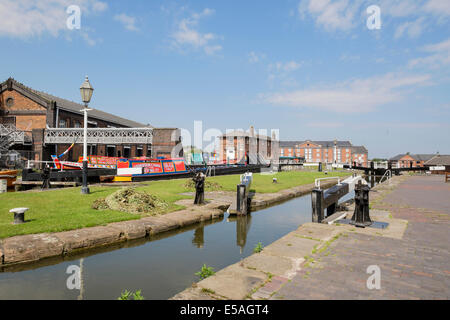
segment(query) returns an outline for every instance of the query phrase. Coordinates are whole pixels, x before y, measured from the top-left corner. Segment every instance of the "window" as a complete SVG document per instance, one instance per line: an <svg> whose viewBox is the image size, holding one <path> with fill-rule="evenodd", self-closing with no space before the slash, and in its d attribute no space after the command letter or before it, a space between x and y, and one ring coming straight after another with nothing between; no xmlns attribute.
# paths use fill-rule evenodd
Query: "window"
<svg viewBox="0 0 450 320"><path fill-rule="evenodd" d="M87 148L88 155L97 155L97 149L96 145L88 145Z"/></svg>
<svg viewBox="0 0 450 320"><path fill-rule="evenodd" d="M138 157L142 157L143 155L143 147L137 147L136 156Z"/></svg>
<svg viewBox="0 0 450 320"><path fill-rule="evenodd" d="M81 128L81 123L79 121L75 121L74 126L76 128Z"/></svg>
<svg viewBox="0 0 450 320"><path fill-rule="evenodd" d="M108 157L115 157L116 155L116 147L114 146L107 146L106 155Z"/></svg>
<svg viewBox="0 0 450 320"><path fill-rule="evenodd" d="M66 128L66 120L64 119L60 119L59 122L58 127L61 128Z"/></svg>
<svg viewBox="0 0 450 320"><path fill-rule="evenodd" d="M14 98L12 97L8 97L6 100L6 106L8 107L12 107L14 104Z"/></svg>
<svg viewBox="0 0 450 320"><path fill-rule="evenodd" d="M130 158L131 153L130 150L131 150L130 146L125 146L124 149L123 154L124 158Z"/></svg>

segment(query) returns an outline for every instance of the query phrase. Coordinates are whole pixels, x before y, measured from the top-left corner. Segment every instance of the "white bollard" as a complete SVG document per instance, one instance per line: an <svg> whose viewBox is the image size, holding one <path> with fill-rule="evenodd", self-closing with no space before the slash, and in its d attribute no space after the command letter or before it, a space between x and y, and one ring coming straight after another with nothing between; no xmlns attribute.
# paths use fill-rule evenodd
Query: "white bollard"
<svg viewBox="0 0 450 320"><path fill-rule="evenodd" d="M7 191L7 179L0 179L0 194L2 193L6 193Z"/></svg>

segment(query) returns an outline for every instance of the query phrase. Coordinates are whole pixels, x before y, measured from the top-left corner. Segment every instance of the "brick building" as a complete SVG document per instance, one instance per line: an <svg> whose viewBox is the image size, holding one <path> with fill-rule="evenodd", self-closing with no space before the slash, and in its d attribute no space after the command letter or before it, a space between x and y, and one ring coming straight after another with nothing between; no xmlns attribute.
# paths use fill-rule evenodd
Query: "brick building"
<svg viewBox="0 0 450 320"><path fill-rule="evenodd" d="M425 165L432 167L438 167L438 169L436 170L431 171L437 173L442 173L447 172L445 173L450 173L450 155L443 155L437 154L429 160L425 162Z"/></svg>
<svg viewBox="0 0 450 320"><path fill-rule="evenodd" d="M353 146L350 141L315 141L307 140L305 141L280 141L279 143L280 157L291 157L304 158L304 161L308 163L317 163L321 162L325 163L352 164L356 162L357 165L367 166L368 162L368 150L363 146Z"/></svg>
<svg viewBox="0 0 450 320"><path fill-rule="evenodd" d="M256 134L253 125L249 131L237 130L226 133L219 137L219 157L221 162L234 163L246 163L246 162L254 164L269 161L273 159L273 156L277 154L278 143L274 133L271 138L265 135Z"/></svg>
<svg viewBox="0 0 450 320"><path fill-rule="evenodd" d="M30 159L42 161L50 160L52 154L62 154L72 143L76 144L64 160L77 161L83 151L83 142L82 129L84 125L84 120L82 111L83 105L48 94L28 87L10 78L0 85L0 145L3 149L16 150ZM171 156L172 151L177 151L176 156L183 156L179 128L157 128L110 114L97 109L88 112L88 135L95 131L96 136L95 143L88 143L88 154L115 157L136 157L143 156L152 157ZM67 136L65 141L63 135ZM71 134L76 138L71 138Z"/></svg>
<svg viewBox="0 0 450 320"><path fill-rule="evenodd" d="M423 167L425 163L437 155L435 154L415 154L405 153L407 154L402 154L396 155L396 156L389 159L389 161L392 165L393 168L398 168Z"/></svg>

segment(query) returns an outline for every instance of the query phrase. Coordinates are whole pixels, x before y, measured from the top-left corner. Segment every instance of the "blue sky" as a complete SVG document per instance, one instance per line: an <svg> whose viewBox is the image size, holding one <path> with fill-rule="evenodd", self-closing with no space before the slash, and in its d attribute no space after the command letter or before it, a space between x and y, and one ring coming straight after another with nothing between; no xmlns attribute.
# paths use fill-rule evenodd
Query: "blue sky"
<svg viewBox="0 0 450 320"><path fill-rule="evenodd" d="M388 0L368 1L364 0L208 1L187 1L15 0L0 0L0 37L2 42L0 78L4 80L11 76L33 88L76 101L80 101L78 89L87 73L95 89L92 106L125 117L159 127L178 127L193 130L194 120L203 120L203 128L233 129L254 127L270 130L279 128L281 140L350 140L356 145L366 145L370 157L389 157L401 152L450 154L450 0ZM68 30L66 9L71 5L81 6L81 29ZM365 11L372 4L380 7L381 30L369 30L366 24L369 14Z"/></svg>

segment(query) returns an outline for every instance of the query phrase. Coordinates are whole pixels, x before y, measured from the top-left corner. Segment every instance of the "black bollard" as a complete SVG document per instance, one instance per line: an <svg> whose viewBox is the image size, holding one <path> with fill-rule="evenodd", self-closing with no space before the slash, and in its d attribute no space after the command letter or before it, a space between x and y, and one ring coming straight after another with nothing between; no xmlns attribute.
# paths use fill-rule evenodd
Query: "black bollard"
<svg viewBox="0 0 450 320"><path fill-rule="evenodd" d="M318 168L318 172L322 172L323 171L322 164L320 161Z"/></svg>
<svg viewBox="0 0 450 320"><path fill-rule="evenodd" d="M203 204L204 202L204 190L205 176L201 171L194 176L193 180L195 184L196 192L194 203L194 204L199 205Z"/></svg>
<svg viewBox="0 0 450 320"><path fill-rule="evenodd" d="M357 227L364 228L369 226L373 224L370 218L369 209L369 192L370 188L366 185L362 185L360 180L355 188L355 209L354 214L351 220L350 224L354 225Z"/></svg>
<svg viewBox="0 0 450 320"><path fill-rule="evenodd" d="M50 184L50 169L48 165L46 165L41 176L43 183L41 187L42 190L46 189L50 189L51 185Z"/></svg>

